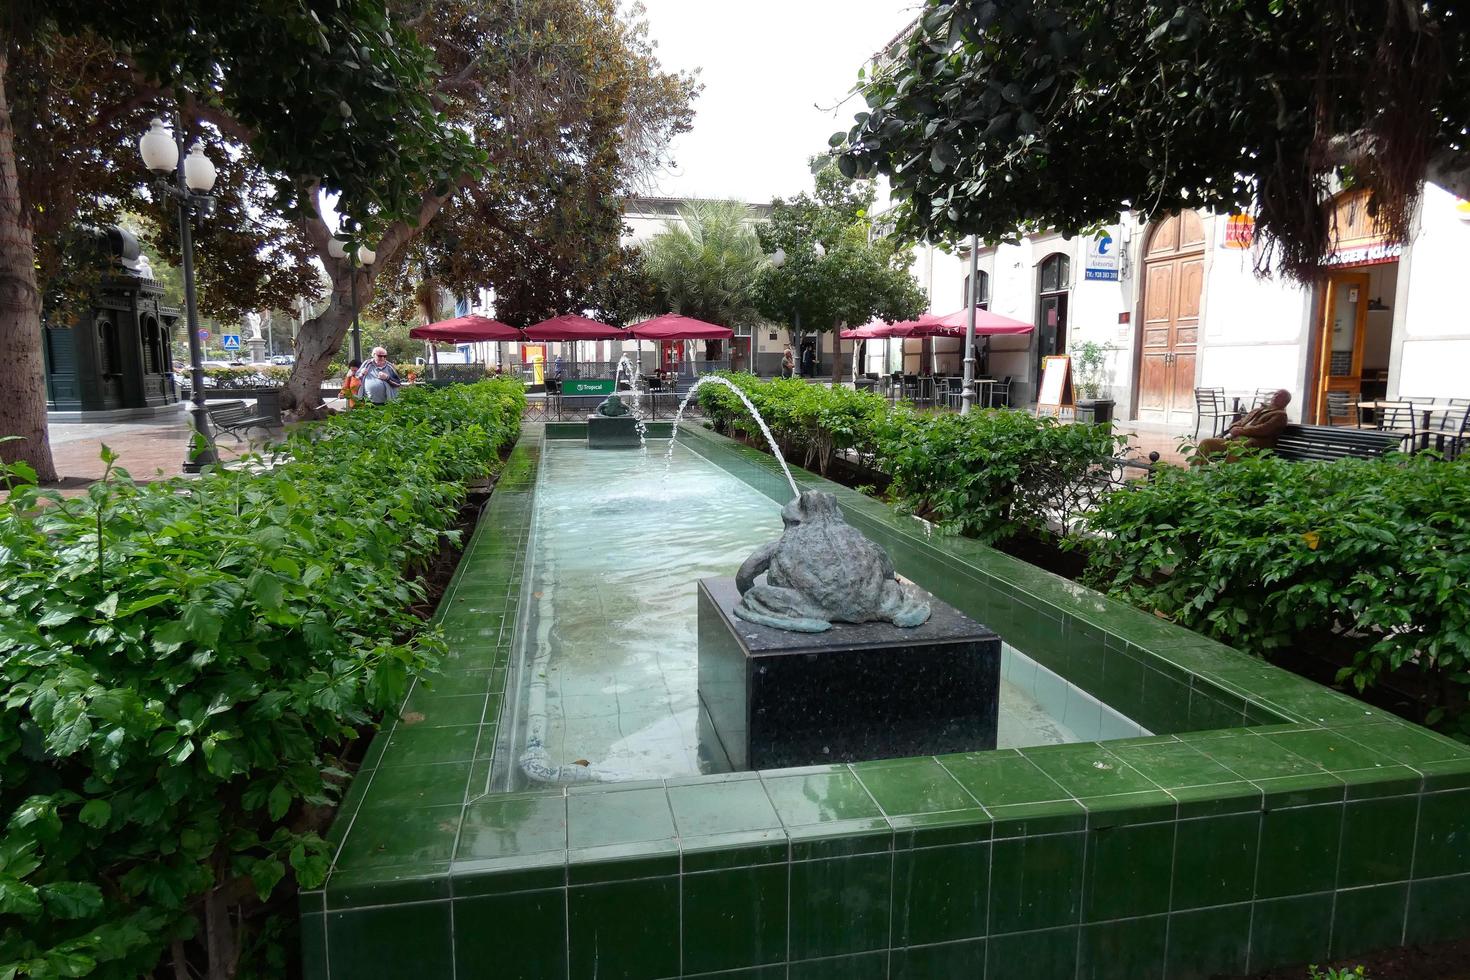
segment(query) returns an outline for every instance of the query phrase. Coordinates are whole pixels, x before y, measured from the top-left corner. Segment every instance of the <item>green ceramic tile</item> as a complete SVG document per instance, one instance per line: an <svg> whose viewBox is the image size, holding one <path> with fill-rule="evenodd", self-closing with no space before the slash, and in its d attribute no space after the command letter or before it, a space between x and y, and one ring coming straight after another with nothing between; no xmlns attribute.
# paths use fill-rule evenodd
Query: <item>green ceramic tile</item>
<svg viewBox="0 0 1470 980"><path fill-rule="evenodd" d="M1205 819L1183 820L1177 824L1173 875L1172 908L1178 910L1248 901L1252 899L1260 823L1260 813L1242 813Z"/></svg>
<svg viewBox="0 0 1470 980"><path fill-rule="evenodd" d="M1459 760L1440 762L1417 763L1412 767L1423 774L1423 792L1435 792L1470 787L1470 766Z"/></svg>
<svg viewBox="0 0 1470 980"><path fill-rule="evenodd" d="M789 828L786 832L790 845L790 860L795 861L815 860L892 851L895 834L888 820L880 816L822 823Z"/></svg>
<svg viewBox="0 0 1470 980"><path fill-rule="evenodd" d="M327 913L327 939L332 975L338 978L412 976L437 977L451 976L453 971L450 902L444 901Z"/></svg>
<svg viewBox="0 0 1470 980"><path fill-rule="evenodd" d="M621 978L627 980L678 975L680 971L679 878L669 877L568 888L568 939L571 977Z"/></svg>
<svg viewBox="0 0 1470 980"><path fill-rule="evenodd" d="M1404 941L1410 944L1445 942L1464 939L1470 936L1470 925L1467 921L1465 910L1470 907L1470 874L1445 877L1411 882Z"/></svg>
<svg viewBox="0 0 1470 980"><path fill-rule="evenodd" d="M470 761L430 765L381 768L375 771L362 806L362 812L385 808L421 807L463 803L471 770Z"/></svg>
<svg viewBox="0 0 1470 980"><path fill-rule="evenodd" d="M400 865L371 864L361 867L340 867L332 873L327 884L326 899L330 910L337 910L445 899L451 896L448 860L439 860Z"/></svg>
<svg viewBox="0 0 1470 980"><path fill-rule="evenodd" d="M1082 919L1083 923L1168 912L1169 906L1171 867L1174 845L1175 823L1170 822L1106 828L1088 833Z"/></svg>
<svg viewBox="0 0 1470 980"><path fill-rule="evenodd" d="M883 980L887 977L889 953L885 952L837 957L790 963L787 980Z"/></svg>
<svg viewBox="0 0 1470 980"><path fill-rule="evenodd" d="M1085 925L1081 928L1077 977L1081 980L1163 980L1167 923L1165 915Z"/></svg>
<svg viewBox="0 0 1470 980"><path fill-rule="evenodd" d="M694 837L684 836L679 838L683 871L687 873L777 863L784 865L789 859L789 844L787 834L781 829L737 832Z"/></svg>
<svg viewBox="0 0 1470 980"><path fill-rule="evenodd" d="M1190 743L1177 741L1148 744L1113 744L1108 747L1117 757L1163 788L1170 789L1224 783L1234 780L1234 775L1228 770L1211 760Z"/></svg>
<svg viewBox="0 0 1470 980"><path fill-rule="evenodd" d="M1050 836L997 840L992 844L991 901L990 934L997 934L1075 924L1079 921L1084 863L1084 839L1082 834L1058 834Z"/></svg>
<svg viewBox="0 0 1470 980"><path fill-rule="evenodd" d="M893 949L890 955L890 968L889 977L893 980L936 980L944 978L979 978L984 976L986 953L985 940L972 940L929 946Z"/></svg>
<svg viewBox="0 0 1470 980"><path fill-rule="evenodd" d="M896 852L893 866L893 945L922 945L983 937L987 928L987 885L989 878L989 844L980 843L960 846L928 848Z"/></svg>
<svg viewBox="0 0 1470 980"><path fill-rule="evenodd" d="M1395 764L1372 770L1358 770L1342 774L1346 787L1346 798L1349 802L1356 800L1392 796L1417 795L1423 790L1423 775L1407 765Z"/></svg>
<svg viewBox="0 0 1470 980"><path fill-rule="evenodd" d="M1401 945L1409 886L1406 882L1365 888L1348 889L1337 892L1334 912L1331 956L1337 958L1358 955L1371 951Z"/></svg>
<svg viewBox="0 0 1470 980"><path fill-rule="evenodd" d="M1470 748L1418 726L1405 722L1358 725L1336 729L1344 737L1402 763L1417 767L1421 763L1461 760L1470 763Z"/></svg>
<svg viewBox="0 0 1470 980"><path fill-rule="evenodd" d="M319 911L300 915L301 955L300 970L302 976L311 980L329 980L325 915Z"/></svg>
<svg viewBox="0 0 1470 980"><path fill-rule="evenodd" d="M459 830L460 807L387 807L358 813L337 856L337 868L369 868L381 865L428 864L450 860L454 853L454 837Z"/></svg>
<svg viewBox="0 0 1470 980"><path fill-rule="evenodd" d="M1332 920L1333 896L1329 893L1256 902L1252 923L1248 970L1253 972L1311 962L1322 962L1328 958Z"/></svg>
<svg viewBox="0 0 1470 980"><path fill-rule="evenodd" d="M566 797L544 794L507 794L488 798L465 808L456 859L460 861L483 860L544 851L564 850L567 845Z"/></svg>
<svg viewBox="0 0 1470 980"><path fill-rule="evenodd" d="M569 794L567 800L568 843L570 847L577 848L660 840L672 840L676 835L666 792L661 785L656 787L614 790L605 792Z"/></svg>
<svg viewBox="0 0 1470 980"><path fill-rule="evenodd" d="M724 970L784 962L787 948L787 865L766 865L722 871L685 875L682 879L683 970L686 974Z"/></svg>
<svg viewBox="0 0 1470 980"><path fill-rule="evenodd" d="M1155 732L1176 732L1188 729L1190 688L1188 684L1169 674L1155 669L1144 669L1142 696L1134 719Z"/></svg>
<svg viewBox="0 0 1470 980"><path fill-rule="evenodd" d="M1266 811L1263 816L1256 889L1256 898L1268 898L1330 890L1334 888L1340 843L1342 811L1341 804Z"/></svg>
<svg viewBox="0 0 1470 980"><path fill-rule="evenodd" d="M1356 742L1339 733L1324 730L1312 732L1298 732L1267 736L1267 739L1331 772L1340 772L1349 770L1381 768L1392 764L1395 760Z"/></svg>
<svg viewBox="0 0 1470 980"><path fill-rule="evenodd" d="M398 766L468 761L474 758L482 729L477 725L438 728L399 729L394 732L379 766L383 768Z"/></svg>
<svg viewBox="0 0 1470 980"><path fill-rule="evenodd" d="M1088 829L1096 830L1105 828L1174 820L1177 814L1177 804L1173 797L1162 789L1092 797L1088 797L1082 801L1088 813Z"/></svg>
<svg viewBox="0 0 1470 980"><path fill-rule="evenodd" d="M479 724L488 717L494 719L496 711L487 711L487 701L491 700L489 695L437 697L421 697L416 694L410 698L399 718L397 729L410 729ZM493 700L498 707L498 697Z"/></svg>
<svg viewBox="0 0 1470 980"><path fill-rule="evenodd" d="M520 891L544 890L564 887L567 883L566 851L554 850L476 860L457 861L450 865L454 896L458 898L505 894Z"/></svg>
<svg viewBox="0 0 1470 980"><path fill-rule="evenodd" d="M987 808L998 805L1053 801L1070 799L1070 794L1029 760L1013 749L991 752L943 756L940 761L966 790Z"/></svg>
<svg viewBox="0 0 1470 980"><path fill-rule="evenodd" d="M457 696L486 695L491 689L491 670L468 670L421 677L416 685L414 693L416 699L439 699Z"/></svg>
<svg viewBox="0 0 1470 980"><path fill-rule="evenodd" d="M1045 746L1021 750L1022 754L1079 800L1094 797L1157 790L1158 786L1102 746L1091 743Z"/></svg>
<svg viewBox="0 0 1470 980"><path fill-rule="evenodd" d="M1421 798L1416 850L1413 868L1414 878L1435 877L1470 872L1470 789L1448 792L1428 793Z"/></svg>
<svg viewBox="0 0 1470 980"><path fill-rule="evenodd" d="M1103 688L1103 678L1106 655L1103 630L1075 618L1068 617L1065 628L1065 641L1068 647L1068 681L1077 687L1100 698Z"/></svg>
<svg viewBox="0 0 1470 980"><path fill-rule="evenodd" d="M1263 792L1263 807L1267 810L1327 803L1341 803L1345 798L1346 785L1341 776L1324 772L1313 772L1296 775L1258 778L1253 781Z"/></svg>
<svg viewBox="0 0 1470 980"><path fill-rule="evenodd" d="M672 838L662 840L608 844L567 850L568 885L598 884L640 878L671 876L680 873L680 852L678 842Z"/></svg>
<svg viewBox="0 0 1470 980"><path fill-rule="evenodd" d="M936 759L928 757L857 764L852 770L888 816L973 808L977 803Z"/></svg>
<svg viewBox="0 0 1470 980"><path fill-rule="evenodd" d="M798 775L768 775L763 777L767 793L784 826L792 827L831 821L882 816L880 810L867 791L848 770L838 770Z"/></svg>
<svg viewBox="0 0 1470 980"><path fill-rule="evenodd" d="M456 978L460 980L565 980L567 968L567 892L563 889L549 890L455 900L454 906Z"/></svg>
<svg viewBox="0 0 1470 980"><path fill-rule="evenodd" d="M1075 926L1007 935L992 935L987 942L986 980L1074 980L1076 975L1079 929Z"/></svg>
<svg viewBox="0 0 1470 980"><path fill-rule="evenodd" d="M889 947L891 853L883 853L828 860L793 863L790 867L790 954L792 961L884 949Z"/></svg>
<svg viewBox="0 0 1470 980"><path fill-rule="evenodd" d="M1296 775L1322 771L1321 767L1295 754L1262 736L1251 734L1240 734L1226 737L1194 741L1190 743L1214 761L1242 778L1251 779Z"/></svg>
<svg viewBox="0 0 1470 980"><path fill-rule="evenodd" d="M1027 803L993 806L988 809L993 819L992 834L994 838L1011 838L1080 831L1086 828L1087 812L1081 803L1068 799L1038 803Z"/></svg>
<svg viewBox="0 0 1470 980"><path fill-rule="evenodd" d="M680 785L670 782L668 793L678 831L682 836L698 836L714 834L779 828L781 823L760 779L756 778L717 782L704 782Z"/></svg>
<svg viewBox="0 0 1470 980"><path fill-rule="evenodd" d="M991 839L993 826L990 815L981 808L967 809L891 817L887 820L894 831L894 848L927 847L980 842Z"/></svg>
<svg viewBox="0 0 1470 980"><path fill-rule="evenodd" d="M1410 877L1419 797L1402 796L1352 802L1345 805L1338 885L1343 888L1405 880Z"/></svg>
<svg viewBox="0 0 1470 980"><path fill-rule="evenodd" d="M1165 960L1165 976L1170 980L1207 980L1222 975L1236 975L1245 972L1247 962L1251 916L1251 906L1246 903L1171 914L1169 918L1168 943Z"/></svg>

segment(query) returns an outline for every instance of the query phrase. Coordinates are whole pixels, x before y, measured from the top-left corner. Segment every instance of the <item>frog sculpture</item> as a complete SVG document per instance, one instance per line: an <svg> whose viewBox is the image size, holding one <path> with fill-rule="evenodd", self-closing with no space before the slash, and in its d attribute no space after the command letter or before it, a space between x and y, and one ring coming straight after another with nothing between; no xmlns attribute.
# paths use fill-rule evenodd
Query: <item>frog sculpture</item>
<svg viewBox="0 0 1470 980"><path fill-rule="evenodd" d="M734 610L735 615L752 623L797 632L824 632L836 621L855 623L883 621L907 628L921 625L931 616L928 603L914 596L897 580L892 563L885 551L845 522L833 494L806 490L784 507L782 517L785 529L781 537L752 554L737 571L736 581L741 597ZM762 571L767 575L763 584L755 581Z"/></svg>
<svg viewBox="0 0 1470 980"><path fill-rule="evenodd" d="M620 397L615 394L610 394L603 402L599 404L596 410L597 414L604 417L621 417L629 414L629 409L623 403Z"/></svg>

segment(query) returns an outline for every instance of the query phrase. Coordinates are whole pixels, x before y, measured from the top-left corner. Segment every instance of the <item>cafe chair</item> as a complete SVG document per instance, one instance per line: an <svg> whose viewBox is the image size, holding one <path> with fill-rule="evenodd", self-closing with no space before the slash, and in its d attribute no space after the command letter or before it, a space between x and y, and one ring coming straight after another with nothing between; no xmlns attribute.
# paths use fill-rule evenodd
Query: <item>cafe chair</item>
<svg viewBox="0 0 1470 980"><path fill-rule="evenodd" d="M1197 409L1196 426L1193 434L1198 440L1200 425L1205 418L1211 419L1211 436L1223 434L1224 429L1234 414L1227 407L1224 387L1198 387L1194 389Z"/></svg>

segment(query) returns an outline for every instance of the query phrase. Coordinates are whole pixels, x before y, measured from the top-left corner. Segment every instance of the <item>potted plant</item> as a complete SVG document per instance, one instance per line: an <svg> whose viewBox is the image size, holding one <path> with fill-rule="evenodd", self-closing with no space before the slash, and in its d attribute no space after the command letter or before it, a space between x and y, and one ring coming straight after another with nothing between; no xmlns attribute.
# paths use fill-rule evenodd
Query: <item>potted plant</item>
<svg viewBox="0 0 1470 980"><path fill-rule="evenodd" d="M1093 341L1086 341L1078 346L1073 353L1074 376L1083 396L1076 402L1076 417L1079 422L1111 422L1115 402L1110 398L1099 397L1103 389L1104 371L1107 355L1116 349L1110 344L1099 344Z"/></svg>

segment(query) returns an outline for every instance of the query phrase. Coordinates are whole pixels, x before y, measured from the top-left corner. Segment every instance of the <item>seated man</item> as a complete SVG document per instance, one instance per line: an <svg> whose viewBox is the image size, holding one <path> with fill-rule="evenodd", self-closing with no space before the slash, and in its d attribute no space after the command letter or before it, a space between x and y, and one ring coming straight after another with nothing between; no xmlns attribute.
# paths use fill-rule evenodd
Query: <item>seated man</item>
<svg viewBox="0 0 1470 980"><path fill-rule="evenodd" d="M1243 445L1255 448L1270 448L1274 446L1278 438L1288 423L1285 408L1291 400L1291 393L1283 389L1277 391L1262 405L1246 413L1231 425L1223 438L1206 438L1199 443L1192 464L1197 465L1223 454L1228 461L1234 457L1230 452L1232 445Z"/></svg>

